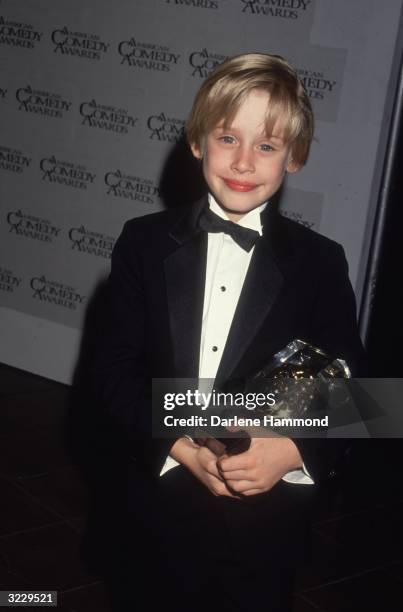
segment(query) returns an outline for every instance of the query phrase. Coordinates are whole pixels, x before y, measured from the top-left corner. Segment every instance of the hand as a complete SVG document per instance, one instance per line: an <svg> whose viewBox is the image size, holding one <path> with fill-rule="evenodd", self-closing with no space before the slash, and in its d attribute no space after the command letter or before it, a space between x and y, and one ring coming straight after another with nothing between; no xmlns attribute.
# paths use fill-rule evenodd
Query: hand
<svg viewBox="0 0 403 612"><path fill-rule="evenodd" d="M266 438L252 438L250 448L246 452L232 456L224 456L217 461L219 473L233 492L247 496L258 494L268 491L290 470L301 468L303 464L301 456L294 442L289 438L277 436Z"/></svg>
<svg viewBox="0 0 403 612"><path fill-rule="evenodd" d="M174 459L189 469L193 474L197 478L208 488L213 495L218 496L227 496L238 500L238 497L230 492L223 478L220 474L217 465L217 456L206 447L199 446L191 440L187 438L181 438L175 442L171 449L170 454Z"/></svg>

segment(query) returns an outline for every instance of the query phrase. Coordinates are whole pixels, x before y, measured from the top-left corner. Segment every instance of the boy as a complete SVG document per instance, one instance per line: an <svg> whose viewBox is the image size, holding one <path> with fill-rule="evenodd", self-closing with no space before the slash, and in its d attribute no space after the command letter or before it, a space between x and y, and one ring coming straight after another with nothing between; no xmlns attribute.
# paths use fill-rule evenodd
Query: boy
<svg viewBox="0 0 403 612"><path fill-rule="evenodd" d="M356 376L362 361L362 348L356 327L354 298L341 246L278 215L269 203L288 172L297 172L306 162L313 133L313 120L310 102L292 67L280 57L266 54L248 54L231 58L216 68L198 91L187 125L187 137L193 155L200 160L208 194L196 204L128 221L115 247L109 284L110 318L96 365L96 391L130 438L134 460L131 470L131 558L138 563L131 576L131 592L140 605L152 606L155 589L144 588L146 578L155 580L169 610L289 610L294 570L304 557L309 508L318 481L331 470L341 451L336 441L281 438L253 438L248 452L222 459L219 471L215 455L187 438L160 440L152 439L150 387L151 378L212 378L218 383L252 374L290 341L298 337L346 361Z"/></svg>

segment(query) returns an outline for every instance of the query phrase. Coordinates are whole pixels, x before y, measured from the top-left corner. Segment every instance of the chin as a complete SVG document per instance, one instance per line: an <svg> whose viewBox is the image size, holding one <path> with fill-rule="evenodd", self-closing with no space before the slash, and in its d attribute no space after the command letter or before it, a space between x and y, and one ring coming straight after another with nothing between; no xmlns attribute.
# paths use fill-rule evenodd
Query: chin
<svg viewBox="0 0 403 612"><path fill-rule="evenodd" d="M221 200L217 200L225 211L234 214L242 214L244 215L258 207L264 202L259 201L257 202L241 203L236 206L235 207L233 202L229 202L228 205Z"/></svg>
<svg viewBox="0 0 403 612"><path fill-rule="evenodd" d="M232 207L228 207L220 203L220 206L231 220L238 220L259 206L260 204L253 205L248 207L240 207L235 209Z"/></svg>

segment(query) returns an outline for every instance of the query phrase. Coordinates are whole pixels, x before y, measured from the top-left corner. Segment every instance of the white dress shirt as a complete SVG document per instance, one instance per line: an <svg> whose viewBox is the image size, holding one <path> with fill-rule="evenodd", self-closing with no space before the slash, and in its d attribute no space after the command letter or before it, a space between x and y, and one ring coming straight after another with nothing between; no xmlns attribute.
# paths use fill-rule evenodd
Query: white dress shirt
<svg viewBox="0 0 403 612"><path fill-rule="evenodd" d="M217 373L236 308L251 259L254 251L254 247L248 252L242 248L226 233L208 233L208 248L203 311L201 337L199 366L200 390L204 392L210 391ZM262 227L260 214L268 203L264 203L243 216L239 221L239 225L258 231L262 236ZM312 480L305 468L291 471L284 475L283 480L293 483L302 484L314 484ZM210 193L209 204L211 210L223 219L229 219ZM179 464L169 455L161 471L160 476Z"/></svg>

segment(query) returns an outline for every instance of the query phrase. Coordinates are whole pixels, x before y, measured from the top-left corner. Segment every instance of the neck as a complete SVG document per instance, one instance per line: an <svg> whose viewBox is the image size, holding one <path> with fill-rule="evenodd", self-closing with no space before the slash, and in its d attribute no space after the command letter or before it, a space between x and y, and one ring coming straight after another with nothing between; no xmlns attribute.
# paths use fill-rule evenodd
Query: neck
<svg viewBox="0 0 403 612"><path fill-rule="evenodd" d="M221 207L224 211L229 220L235 223L239 222L245 215L247 213L242 214L238 213L234 213L225 209L222 207Z"/></svg>

